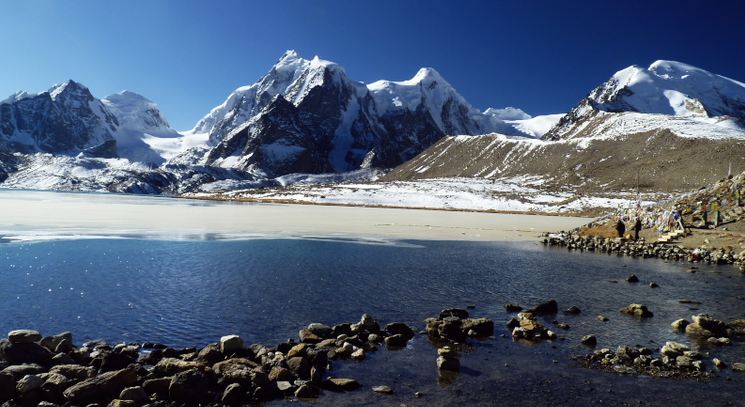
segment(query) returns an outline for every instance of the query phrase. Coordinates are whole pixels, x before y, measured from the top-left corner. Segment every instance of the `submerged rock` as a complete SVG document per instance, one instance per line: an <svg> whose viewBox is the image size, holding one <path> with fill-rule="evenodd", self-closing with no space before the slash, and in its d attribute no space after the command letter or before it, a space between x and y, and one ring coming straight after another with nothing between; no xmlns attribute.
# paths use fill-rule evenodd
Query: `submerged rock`
<svg viewBox="0 0 745 407"><path fill-rule="evenodd" d="M632 303L620 310L620 312L631 315L641 318L649 318L653 316L653 313L647 309L646 305Z"/></svg>

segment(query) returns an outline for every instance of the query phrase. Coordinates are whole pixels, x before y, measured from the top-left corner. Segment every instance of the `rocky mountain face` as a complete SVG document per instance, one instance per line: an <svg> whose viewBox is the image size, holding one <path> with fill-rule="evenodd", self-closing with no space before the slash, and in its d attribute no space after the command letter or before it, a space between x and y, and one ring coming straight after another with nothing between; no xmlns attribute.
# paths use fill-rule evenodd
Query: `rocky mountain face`
<svg viewBox="0 0 745 407"><path fill-rule="evenodd" d="M745 129L745 84L680 62L658 60L646 68L634 65L617 72L607 81L594 89L553 128L543 137L548 140L553 140L602 135L604 131L596 131L598 127L607 132L607 126L603 126L604 122L612 121L623 127L624 118L631 117L638 125L645 120L644 131L662 127L658 122L660 118L671 117L684 118L691 122L702 122L729 128ZM622 128L615 132L629 132ZM708 136L703 132L701 136Z"/></svg>
<svg viewBox="0 0 745 407"><path fill-rule="evenodd" d="M68 81L45 92L35 95L22 92L0 102L0 147L7 151L28 153L41 152L54 154L71 155L83 152L94 156L109 157L116 157L116 144L114 137L118 124L116 117L97 99L93 97L87 88L73 81Z"/></svg>
<svg viewBox="0 0 745 407"><path fill-rule="evenodd" d="M504 121L476 110L446 81L433 68L422 68L412 79L405 81L380 81L367 85L350 80L340 65L314 57L311 61L302 58L292 51L288 51L267 74L255 84L238 89L199 122L191 133L208 135L209 147L199 162L208 165L241 169L257 174L276 176L294 172L341 172L371 167L390 168L409 159L447 134L479 134L496 131L522 134Z"/></svg>

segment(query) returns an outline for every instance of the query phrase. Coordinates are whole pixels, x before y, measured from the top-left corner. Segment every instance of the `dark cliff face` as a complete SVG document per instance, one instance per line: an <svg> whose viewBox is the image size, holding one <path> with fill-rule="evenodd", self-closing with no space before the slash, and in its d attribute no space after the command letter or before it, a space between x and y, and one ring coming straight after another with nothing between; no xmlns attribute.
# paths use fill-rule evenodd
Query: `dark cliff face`
<svg viewBox="0 0 745 407"><path fill-rule="evenodd" d="M42 152L56 154L76 154L82 152L108 157L116 155L116 144L112 135L118 124L116 118L96 99L91 95L87 88L70 81L48 92L0 105L0 142L4 143L9 150L23 152Z"/></svg>

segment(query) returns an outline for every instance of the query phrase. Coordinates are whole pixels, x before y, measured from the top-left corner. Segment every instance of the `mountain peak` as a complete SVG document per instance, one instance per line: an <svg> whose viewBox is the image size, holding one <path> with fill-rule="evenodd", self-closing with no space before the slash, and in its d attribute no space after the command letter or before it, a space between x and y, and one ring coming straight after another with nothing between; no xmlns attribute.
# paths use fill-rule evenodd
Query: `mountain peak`
<svg viewBox="0 0 745 407"><path fill-rule="evenodd" d="M441 75L437 70L431 67L421 67L418 71L408 82L415 83L426 83L438 81L440 82L447 83Z"/></svg>
<svg viewBox="0 0 745 407"><path fill-rule="evenodd" d="M88 98L88 97L92 98L89 89L85 86L71 79L70 79L62 83L54 86L48 91L51 98L55 100L61 95L76 95Z"/></svg>

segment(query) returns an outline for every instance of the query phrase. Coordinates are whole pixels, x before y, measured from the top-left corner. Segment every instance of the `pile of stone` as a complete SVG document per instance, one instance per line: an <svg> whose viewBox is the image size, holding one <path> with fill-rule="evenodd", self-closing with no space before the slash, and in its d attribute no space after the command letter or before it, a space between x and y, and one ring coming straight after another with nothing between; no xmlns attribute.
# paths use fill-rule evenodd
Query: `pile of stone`
<svg viewBox="0 0 745 407"><path fill-rule="evenodd" d="M608 348L599 349L588 355L573 358L587 367L601 369L622 374L645 375L657 377L692 378L707 378L713 375L707 369L702 359L709 356L700 352L692 351L685 345L675 342L667 342L657 354L651 349L644 347L638 347L620 346L614 351ZM715 366L718 360L714 360Z"/></svg>
<svg viewBox="0 0 745 407"><path fill-rule="evenodd" d="M692 321L681 319L674 321L671 325L674 330L680 332L684 332L688 335L694 337L704 339L710 344L719 346L731 344L732 339L739 338L745 339L745 320L741 319L728 322L718 320L706 314L692 315Z"/></svg>
<svg viewBox="0 0 745 407"><path fill-rule="evenodd" d="M625 307L620 310L620 312L640 318L649 318L653 317L653 314L645 305L633 303Z"/></svg>
<svg viewBox="0 0 745 407"><path fill-rule="evenodd" d="M695 262L702 262L710 264L734 264L745 272L745 252L740 255L736 254L734 250L717 249L711 250L705 247L691 249L678 246L658 243L646 243L642 238L638 241L632 241L619 238L614 239L588 236L580 236L573 232L559 232L561 233L544 234L543 243L549 246L565 247L570 250L574 250L631 256L647 258L658 258L668 260Z"/></svg>
<svg viewBox="0 0 745 407"><path fill-rule="evenodd" d="M494 327L493 321L486 318L469 318L469 313L465 309L452 308L442 310L437 318L429 318L425 320L426 332L430 339L444 343L464 343L468 337L479 338L484 338L493 335Z"/></svg>
<svg viewBox="0 0 745 407"><path fill-rule="evenodd" d="M0 403L12 400L9 405L102 405L136 407L154 403L243 405L289 396L308 398L317 397L322 390L345 391L361 387L354 379L328 377L331 360L346 359L364 359L366 352L373 352L381 342L393 348L404 346L415 334L404 323L393 323L381 328L373 318L365 314L359 322L331 326L315 323L299 331L299 343L291 339L272 348L257 344L246 346L239 336L229 335L203 348L176 349L154 343L109 345L102 341L89 342L77 348L70 333L44 337L38 332L30 330L11 331L7 338L0 340Z"/></svg>
<svg viewBox="0 0 745 407"><path fill-rule="evenodd" d="M537 316L542 315L555 315L558 311L558 303L554 300L549 300L534 307L526 311L519 312L516 317L510 319L507 323L507 327L510 329L513 339L530 341L553 340L557 338L557 334L546 328L537 320ZM571 314L579 313L579 308L573 307L565 312ZM505 308L515 310L520 308L509 303Z"/></svg>

